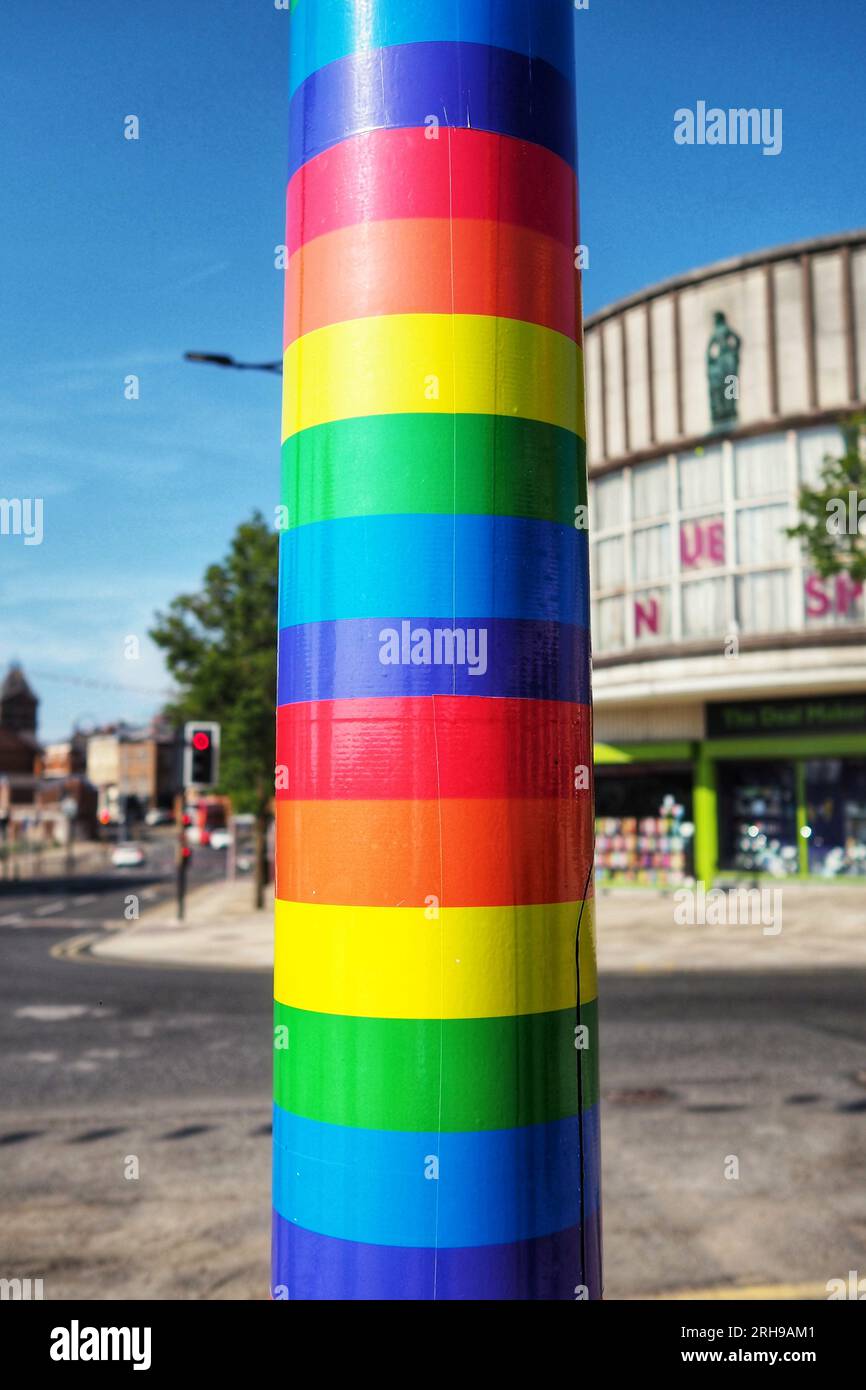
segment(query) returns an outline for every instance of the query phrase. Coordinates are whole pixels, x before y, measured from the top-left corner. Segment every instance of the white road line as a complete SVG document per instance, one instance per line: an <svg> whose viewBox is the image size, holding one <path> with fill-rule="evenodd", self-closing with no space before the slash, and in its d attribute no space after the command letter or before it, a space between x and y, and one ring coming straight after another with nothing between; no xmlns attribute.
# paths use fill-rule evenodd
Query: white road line
<svg viewBox="0 0 866 1390"><path fill-rule="evenodd" d="M74 898L73 901L74 905L85 905L93 903L97 901L97 895L90 894Z"/></svg>
<svg viewBox="0 0 866 1390"><path fill-rule="evenodd" d="M51 915L55 915L65 910L66 906L64 901L49 904L35 910L34 916L43 917Z"/></svg>
<svg viewBox="0 0 866 1390"><path fill-rule="evenodd" d="M11 914L0 918L0 925L15 926L20 925L23 920L21 914Z"/></svg>

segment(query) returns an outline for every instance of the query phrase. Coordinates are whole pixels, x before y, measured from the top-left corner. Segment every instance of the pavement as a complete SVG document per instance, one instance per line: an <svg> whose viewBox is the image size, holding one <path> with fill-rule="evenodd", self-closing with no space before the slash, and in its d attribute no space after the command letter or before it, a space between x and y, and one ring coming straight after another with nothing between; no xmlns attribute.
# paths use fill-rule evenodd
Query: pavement
<svg viewBox="0 0 866 1390"><path fill-rule="evenodd" d="M825 967L866 966L866 885L806 885L764 886L764 900L730 893L723 899L697 896L691 903L673 894L638 890L600 890L597 899L598 954L600 972L761 971L816 968L816 933L820 926L820 966ZM265 911L255 912L249 906L251 887L247 878L231 883L214 883L190 896L186 922L180 923L162 907L147 909L136 923L116 922L117 931L92 943L92 951L101 958L131 962L269 970L273 962L273 902L270 894ZM710 924L689 924L681 919L685 916L711 918ZM726 921L713 924L712 919L724 915Z"/></svg>
<svg viewBox="0 0 866 1390"><path fill-rule="evenodd" d="M251 907L253 887L249 876L242 876L233 881L221 880L198 888L188 895L184 920L179 922L171 904L160 904L146 907L136 922L116 921L111 933L83 942L84 947L102 959L134 963L247 970L271 970L273 965L273 891L267 892L265 909L258 911Z"/></svg>

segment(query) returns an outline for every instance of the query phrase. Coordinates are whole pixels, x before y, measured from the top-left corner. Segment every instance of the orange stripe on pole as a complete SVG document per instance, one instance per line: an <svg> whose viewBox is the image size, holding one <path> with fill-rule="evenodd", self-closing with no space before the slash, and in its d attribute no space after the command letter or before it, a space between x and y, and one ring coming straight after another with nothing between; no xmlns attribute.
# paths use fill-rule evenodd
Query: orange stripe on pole
<svg viewBox="0 0 866 1390"><path fill-rule="evenodd" d="M568 804L559 799L467 799L400 801L283 801L276 803L277 897L283 900L337 905L470 907L577 901L587 894L592 848L592 827L589 798L583 794Z"/></svg>
<svg viewBox="0 0 866 1390"><path fill-rule="evenodd" d="M485 220L433 218L362 223L332 231L304 245L291 256L287 270L284 346L322 327L352 319L399 314L469 314L518 319L550 328L580 342L579 278L571 248L541 232L521 226Z"/></svg>

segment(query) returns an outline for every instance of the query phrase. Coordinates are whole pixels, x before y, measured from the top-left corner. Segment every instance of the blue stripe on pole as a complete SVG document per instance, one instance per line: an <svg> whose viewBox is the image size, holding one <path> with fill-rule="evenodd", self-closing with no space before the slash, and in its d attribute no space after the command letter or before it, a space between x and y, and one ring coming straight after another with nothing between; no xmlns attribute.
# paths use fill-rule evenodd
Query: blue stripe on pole
<svg viewBox="0 0 866 1390"><path fill-rule="evenodd" d="M574 167L577 159L574 112L575 86L549 63L503 49L472 43L425 43L403 45L352 55L313 73L296 92L290 104L289 177L315 156L358 133L375 129L424 128L434 116L441 126L473 128L502 134L546 147Z"/></svg>
<svg viewBox="0 0 866 1390"><path fill-rule="evenodd" d="M458 625L463 632L465 656L448 664L424 663L412 659L423 654L417 634L427 632L435 656L436 633L456 628L451 617L384 617L306 624L281 629L279 636L278 701L280 705L315 700L400 696L459 695L552 700L589 703L589 639L587 629L572 625L514 619L466 618ZM470 663L470 643L478 658L484 631L485 662ZM398 661L387 661L394 644L388 634L395 634Z"/></svg>
<svg viewBox="0 0 866 1390"><path fill-rule="evenodd" d="M598 1109L556 1122L495 1131L426 1133L368 1130L327 1124L292 1115L274 1106L274 1207L287 1221L320 1234L373 1245L450 1248L501 1244L544 1236L578 1225L598 1208ZM590 1190L581 1193L581 1163L593 1182Z"/></svg>
<svg viewBox="0 0 866 1390"><path fill-rule="evenodd" d="M360 51L410 43L445 41L488 44L551 63L568 79L574 78L573 0L445 0L381 0L360 10L356 0L301 0L291 20L290 53L290 88L292 95L311 74L333 62Z"/></svg>
<svg viewBox="0 0 866 1390"><path fill-rule="evenodd" d="M414 1248L355 1243L307 1231L273 1213L272 1268L272 1296L277 1299L349 1301L379 1300L398 1301L512 1301L516 1300L571 1301L584 1296L595 1300L602 1297L599 1214L589 1217L584 1227L574 1226L544 1237L506 1244L456 1248Z"/></svg>
<svg viewBox="0 0 866 1390"><path fill-rule="evenodd" d="M280 542L280 627L397 613L407 616L445 613L458 622L474 614L588 626L587 531L555 522L496 515L401 514L332 519L284 532Z"/></svg>

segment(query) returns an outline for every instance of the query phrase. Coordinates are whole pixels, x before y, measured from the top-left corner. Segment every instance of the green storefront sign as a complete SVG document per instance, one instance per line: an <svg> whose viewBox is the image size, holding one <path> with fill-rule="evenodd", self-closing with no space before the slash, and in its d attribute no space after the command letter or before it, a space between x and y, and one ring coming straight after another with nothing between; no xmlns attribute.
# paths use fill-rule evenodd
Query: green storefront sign
<svg viewBox="0 0 866 1390"><path fill-rule="evenodd" d="M713 704L707 705L707 736L711 739L738 738L755 736L845 732L866 733L866 695L812 698Z"/></svg>

